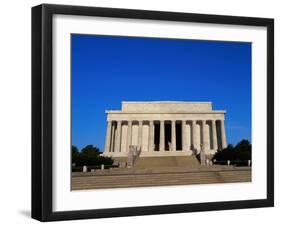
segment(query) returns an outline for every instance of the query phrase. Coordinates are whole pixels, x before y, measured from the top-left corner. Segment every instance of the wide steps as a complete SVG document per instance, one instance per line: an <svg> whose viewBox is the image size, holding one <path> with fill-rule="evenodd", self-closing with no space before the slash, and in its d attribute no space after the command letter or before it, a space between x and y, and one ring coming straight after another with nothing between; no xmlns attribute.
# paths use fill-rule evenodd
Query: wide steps
<svg viewBox="0 0 281 226"><path fill-rule="evenodd" d="M74 172L73 171L72 176L76 177L91 176L99 175L97 176L104 175L116 175L137 174L145 174L166 173L175 173L196 172L215 171L228 170L232 170L236 168L232 166L226 166L214 165L210 167L211 166L203 166L199 165L197 166L176 166L168 167L136 168L115 168L104 170L96 170L93 172L85 172L87 173L79 172Z"/></svg>
<svg viewBox="0 0 281 226"><path fill-rule="evenodd" d="M251 170L247 169L242 170L235 170L200 172L169 173L138 174L116 175L108 175L72 177L72 190L85 189L115 188L133 187L154 186L177 185L199 184L203 184L231 182L247 182L251 181Z"/></svg>
<svg viewBox="0 0 281 226"><path fill-rule="evenodd" d="M164 168L171 167L188 166L190 167L195 166L199 166L199 163L195 156L169 156L167 157L140 157L136 159L134 166L135 169L139 169L143 168L147 169L156 168Z"/></svg>

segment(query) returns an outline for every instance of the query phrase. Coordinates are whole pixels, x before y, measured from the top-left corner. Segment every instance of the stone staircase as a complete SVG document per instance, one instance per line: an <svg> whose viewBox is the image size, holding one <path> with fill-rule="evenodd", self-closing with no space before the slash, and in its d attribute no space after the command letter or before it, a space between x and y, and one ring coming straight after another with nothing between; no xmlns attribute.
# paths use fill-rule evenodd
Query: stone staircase
<svg viewBox="0 0 281 226"><path fill-rule="evenodd" d="M72 190L89 189L116 188L134 187L157 186L179 185L200 184L220 183L241 182L251 182L251 167L245 167L223 166L219 165L205 166L201 165L195 156L168 156L166 157L137 157L132 168L115 168L84 173L80 172L76 172L72 173Z"/></svg>
<svg viewBox="0 0 281 226"><path fill-rule="evenodd" d="M179 185L200 184L220 183L241 182L251 182L251 167L240 167L242 168L228 169L220 169L209 171L199 170L186 172L182 172L156 173L137 173L133 174L99 175L86 175L82 176L74 175L72 178L72 190L89 189L114 188L134 187L157 186Z"/></svg>
<svg viewBox="0 0 281 226"><path fill-rule="evenodd" d="M179 167L188 167L192 168L193 167L197 167L200 165L198 161L195 156L168 156L166 157L140 157L136 159L134 166L135 169L149 169L162 168Z"/></svg>

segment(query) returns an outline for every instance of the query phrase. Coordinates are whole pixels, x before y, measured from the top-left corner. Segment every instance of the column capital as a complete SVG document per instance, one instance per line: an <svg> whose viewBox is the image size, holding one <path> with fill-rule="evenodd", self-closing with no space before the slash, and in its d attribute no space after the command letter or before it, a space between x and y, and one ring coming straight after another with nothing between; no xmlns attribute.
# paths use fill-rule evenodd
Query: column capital
<svg viewBox="0 0 281 226"><path fill-rule="evenodd" d="M141 125L143 124L143 120L139 120L138 122L140 126Z"/></svg>
<svg viewBox="0 0 281 226"><path fill-rule="evenodd" d="M132 121L127 121L128 125L132 125Z"/></svg>
<svg viewBox="0 0 281 226"><path fill-rule="evenodd" d="M149 120L149 124L151 125L155 122L153 120Z"/></svg>

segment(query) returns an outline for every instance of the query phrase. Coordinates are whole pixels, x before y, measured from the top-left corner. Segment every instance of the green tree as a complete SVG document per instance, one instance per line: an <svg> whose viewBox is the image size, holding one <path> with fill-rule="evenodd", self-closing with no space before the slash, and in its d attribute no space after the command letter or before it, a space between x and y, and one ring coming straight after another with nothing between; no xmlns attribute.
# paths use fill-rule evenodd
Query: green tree
<svg viewBox="0 0 281 226"><path fill-rule="evenodd" d="M225 149L232 150L234 149L234 147L232 144L228 144L227 148Z"/></svg>
<svg viewBox="0 0 281 226"><path fill-rule="evenodd" d="M101 154L100 150L98 150L100 149L92 145L88 145L82 149L81 152L81 153L92 156L97 156Z"/></svg>
<svg viewBox="0 0 281 226"><path fill-rule="evenodd" d="M251 145L249 141L247 140L241 140L235 147L235 149L240 151L243 152L251 151Z"/></svg>
<svg viewBox="0 0 281 226"><path fill-rule="evenodd" d="M79 155L79 151L77 147L73 145L72 146L72 163L75 163L76 165Z"/></svg>
<svg viewBox="0 0 281 226"><path fill-rule="evenodd" d="M73 145L72 146L72 163L75 163L75 167L73 168L74 170L77 166L78 168L85 165L94 167L94 166L99 168L102 163L108 167L113 165L113 161L112 158L108 157L100 156L101 152L100 152L99 148L92 145L88 145L81 149L81 151L79 151L77 147Z"/></svg>
<svg viewBox="0 0 281 226"><path fill-rule="evenodd" d="M239 160L247 161L245 160L251 160L251 145L249 141L247 140L243 140L241 141L235 146L235 150L237 151L237 155L239 156Z"/></svg>
<svg viewBox="0 0 281 226"><path fill-rule="evenodd" d="M109 165L113 165L113 159L109 157L99 156L98 160L99 164Z"/></svg>
<svg viewBox="0 0 281 226"><path fill-rule="evenodd" d="M80 151L77 163L77 167L78 166L88 165L87 166L97 165L98 163L99 149L95 147L92 145L88 145L85 147Z"/></svg>
<svg viewBox="0 0 281 226"><path fill-rule="evenodd" d="M251 160L251 145L249 141L247 140L242 140L235 146L231 145L231 144L227 146L228 147L224 149L220 151L219 151L213 156L213 160L215 159L218 164L226 164L227 160L228 160L232 161L230 162L237 165L247 165L247 160Z"/></svg>

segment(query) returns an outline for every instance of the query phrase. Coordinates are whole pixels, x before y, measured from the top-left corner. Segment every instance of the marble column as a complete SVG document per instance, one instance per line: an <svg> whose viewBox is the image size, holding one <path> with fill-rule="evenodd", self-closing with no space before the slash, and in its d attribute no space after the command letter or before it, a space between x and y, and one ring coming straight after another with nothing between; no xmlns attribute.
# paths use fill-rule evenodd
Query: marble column
<svg viewBox="0 0 281 226"><path fill-rule="evenodd" d="M114 122L112 122L111 139L110 137L111 141L110 142L110 152L114 152L115 144L115 135L116 123Z"/></svg>
<svg viewBox="0 0 281 226"><path fill-rule="evenodd" d="M106 136L106 140L105 145L104 152L109 152L110 150L111 133L112 127L112 123L111 121L107 121L107 125Z"/></svg>
<svg viewBox="0 0 281 226"><path fill-rule="evenodd" d="M165 151L165 134L164 125L164 121L160 121L160 146L159 151Z"/></svg>
<svg viewBox="0 0 281 226"><path fill-rule="evenodd" d="M154 151L154 125L153 121L149 121L149 146L148 151Z"/></svg>
<svg viewBox="0 0 281 226"><path fill-rule="evenodd" d="M182 150L185 151L187 150L187 138L186 125L186 121L184 120L182 120Z"/></svg>
<svg viewBox="0 0 281 226"><path fill-rule="evenodd" d="M132 139L132 121L128 121L127 136L126 147L126 151L129 152Z"/></svg>
<svg viewBox="0 0 281 226"><path fill-rule="evenodd" d="M221 125L221 134L222 144L222 148L226 148L227 146L226 136L225 131L225 127L224 120L219 121L222 123L220 123Z"/></svg>
<svg viewBox="0 0 281 226"><path fill-rule="evenodd" d="M205 152L206 148L207 144L206 146L207 141L206 138L207 140L206 131L206 121L204 120L202 120L202 147Z"/></svg>
<svg viewBox="0 0 281 226"><path fill-rule="evenodd" d="M142 145L142 134L143 136L142 131L143 125L143 121L139 121L138 132L138 148L141 149Z"/></svg>
<svg viewBox="0 0 281 226"><path fill-rule="evenodd" d="M172 151L176 151L176 121L174 120L172 120L171 124L172 122L171 129L172 129L171 133L172 147Z"/></svg>
<svg viewBox="0 0 281 226"><path fill-rule="evenodd" d="M213 143L212 141L213 145L213 149L216 150L218 149L217 136L216 125L216 121L214 120L212 120L212 137Z"/></svg>
<svg viewBox="0 0 281 226"><path fill-rule="evenodd" d="M121 125L122 121L117 121L117 126L116 135L116 139L115 150L113 151L117 152L120 152L121 140Z"/></svg>
<svg viewBox="0 0 281 226"><path fill-rule="evenodd" d="M193 120L192 123L192 143L193 149L198 149L197 144L197 140L196 125L196 120Z"/></svg>
<svg viewBox="0 0 281 226"><path fill-rule="evenodd" d="M111 121L107 121L106 135L104 148L104 152L109 152L110 150L111 133L112 127L112 123Z"/></svg>

